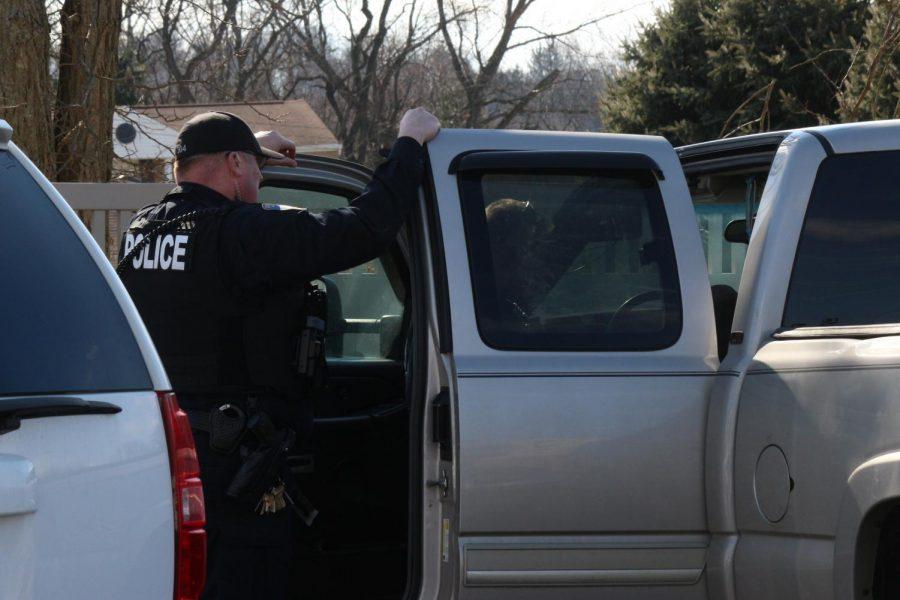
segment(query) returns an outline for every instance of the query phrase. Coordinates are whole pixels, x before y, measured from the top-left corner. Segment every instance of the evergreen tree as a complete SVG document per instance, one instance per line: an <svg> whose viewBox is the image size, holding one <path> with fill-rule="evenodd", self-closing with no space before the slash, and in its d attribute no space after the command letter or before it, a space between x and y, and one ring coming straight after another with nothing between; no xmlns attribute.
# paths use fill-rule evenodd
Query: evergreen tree
<svg viewBox="0 0 900 600"><path fill-rule="evenodd" d="M838 98L840 106L840 119L846 122L862 120L900 118L900 0L873 0L869 7L869 15L863 35L853 54L852 64Z"/></svg>
<svg viewBox="0 0 900 600"><path fill-rule="evenodd" d="M716 91L711 89L707 53L710 44L704 32L705 22L719 7L721 0L673 0L669 8L657 12L657 22L646 26L637 39L625 44L623 58L625 64L612 79L608 88L601 98L601 115L606 130L628 133L649 133L663 135L676 142L706 138L722 119L714 110Z"/></svg>
<svg viewBox="0 0 900 600"><path fill-rule="evenodd" d="M613 78L601 105L605 126L613 131L662 134L678 145L727 135L837 121L839 108L836 94L850 64L854 41L860 38L864 29L866 1L860 0L673 0L669 8L659 12L657 22L646 27L635 41L625 46L624 67Z"/></svg>

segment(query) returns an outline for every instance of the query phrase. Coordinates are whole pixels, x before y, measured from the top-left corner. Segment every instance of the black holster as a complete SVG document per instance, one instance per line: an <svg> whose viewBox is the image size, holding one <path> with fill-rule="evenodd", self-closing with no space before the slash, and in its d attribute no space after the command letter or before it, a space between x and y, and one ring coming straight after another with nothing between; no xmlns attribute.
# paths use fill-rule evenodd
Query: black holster
<svg viewBox="0 0 900 600"><path fill-rule="evenodd" d="M295 442L296 435L294 431L288 428L277 430L265 413L259 412L248 418L247 429L254 434L259 443L256 449L248 451L238 471L230 483L226 493L230 497L248 505L252 508L256 506L262 496L286 477L288 455Z"/></svg>
<svg viewBox="0 0 900 600"><path fill-rule="evenodd" d="M327 300L326 293L310 284L306 290L302 320L302 328L296 338L294 354L292 364L299 376L305 381L307 390L319 388L324 386L326 366L325 355L327 320Z"/></svg>

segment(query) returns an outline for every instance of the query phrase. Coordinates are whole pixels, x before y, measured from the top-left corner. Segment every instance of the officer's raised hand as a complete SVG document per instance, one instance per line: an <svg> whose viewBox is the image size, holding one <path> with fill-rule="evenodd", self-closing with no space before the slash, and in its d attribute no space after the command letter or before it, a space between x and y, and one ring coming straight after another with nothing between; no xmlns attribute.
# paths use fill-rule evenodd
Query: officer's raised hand
<svg viewBox="0 0 900 600"><path fill-rule="evenodd" d="M261 131L254 134L261 147L272 150L284 156L280 159L270 158L266 159L266 165L273 166L297 166L295 158L296 154L296 144L291 140L274 131Z"/></svg>
<svg viewBox="0 0 900 600"><path fill-rule="evenodd" d="M398 137L409 137L416 140L421 146L434 138L440 130L441 125L438 119L433 115L424 109L419 107L407 111L402 118L399 127Z"/></svg>

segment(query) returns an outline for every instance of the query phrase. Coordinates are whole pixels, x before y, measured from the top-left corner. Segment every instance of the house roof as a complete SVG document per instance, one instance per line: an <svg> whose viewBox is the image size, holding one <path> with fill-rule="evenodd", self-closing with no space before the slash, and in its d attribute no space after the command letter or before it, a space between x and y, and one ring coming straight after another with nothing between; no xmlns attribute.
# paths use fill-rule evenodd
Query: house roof
<svg viewBox="0 0 900 600"><path fill-rule="evenodd" d="M196 114L211 111L222 111L234 114L244 120L254 131L267 130L275 130L297 143L297 152L340 151L340 144L334 135L305 100L299 100L206 104L178 104L133 106L133 110L158 121L175 130L180 130L184 123Z"/></svg>

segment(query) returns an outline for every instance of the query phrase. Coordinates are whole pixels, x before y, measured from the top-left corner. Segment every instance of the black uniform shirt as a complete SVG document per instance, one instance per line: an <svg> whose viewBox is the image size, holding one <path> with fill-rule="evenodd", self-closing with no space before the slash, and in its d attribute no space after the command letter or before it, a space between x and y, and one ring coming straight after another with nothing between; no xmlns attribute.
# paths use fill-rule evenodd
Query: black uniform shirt
<svg viewBox="0 0 900 600"><path fill-rule="evenodd" d="M291 365L305 286L309 281L327 273L337 272L376 258L390 246L414 202L424 169L424 150L412 138L400 138L385 163L379 166L365 191L348 206L316 214L303 210L270 210L263 205L234 202L210 188L194 183L181 183L159 203L139 210L123 240L122 255L148 234L153 241L132 258L121 275L150 332L177 391L261 385L295 397L299 381ZM217 208L198 221L183 219L180 228L152 234L165 223L179 224L178 217Z"/></svg>
<svg viewBox="0 0 900 600"><path fill-rule="evenodd" d="M320 275L341 271L373 259L380 255L395 238L414 201L424 171L424 151L413 138L403 137L396 141L387 160L376 169L372 180L363 193L346 207L313 214L305 210L271 210L260 204L237 203L224 217L220 237L220 266L225 283L238 295L257 296L296 289ZM190 211L227 205L231 200L206 186L185 182L173 189L161 203L139 213L136 217L157 221L173 219Z"/></svg>
<svg viewBox="0 0 900 600"><path fill-rule="evenodd" d="M252 389L265 410L279 427L286 422L306 440L312 423L312 402L298 393L296 371L290 364L299 318L298 303L291 303L309 280L374 259L389 247L414 203L424 168L424 149L409 137L396 141L388 160L379 167L363 193L346 207L316 214L301 210L267 210L263 205L234 202L210 188L193 183L180 184L159 203L138 211L123 241L122 254L167 221L174 227L154 235L121 274L156 344L183 407L199 412L234 398L217 392ZM210 538L220 560L227 554L238 565L243 559L250 564L259 556L260 546L288 546L291 542L289 511L260 517L245 506L227 499L225 492L241 461L241 454L219 455L210 450L203 431L198 434L197 449L202 469ZM197 210L227 208L227 211L210 211L195 224L187 217L177 230L172 220ZM261 386L278 394L257 394Z"/></svg>

